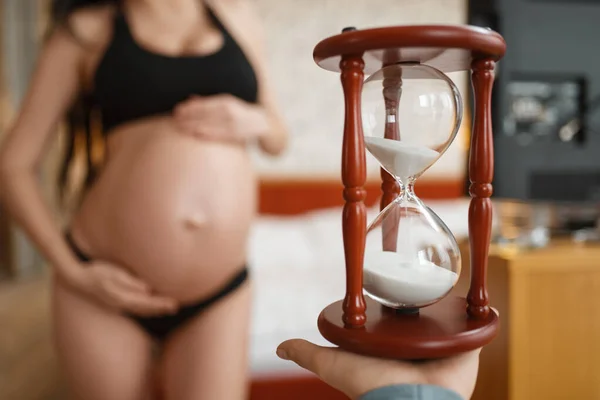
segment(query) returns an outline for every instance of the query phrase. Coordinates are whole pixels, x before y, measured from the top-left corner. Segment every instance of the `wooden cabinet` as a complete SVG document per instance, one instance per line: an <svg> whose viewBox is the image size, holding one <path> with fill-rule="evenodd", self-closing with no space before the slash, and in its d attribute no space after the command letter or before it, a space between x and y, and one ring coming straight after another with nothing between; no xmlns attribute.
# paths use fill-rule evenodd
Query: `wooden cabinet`
<svg viewBox="0 0 600 400"><path fill-rule="evenodd" d="M503 249L491 246L488 274L488 290L492 306L500 312L501 327L499 336L482 352L479 380L473 400L531 400L574 399L591 400L600 399L600 246L578 245L568 241L555 241L548 248L527 250ZM463 245L463 273L455 291L463 296L468 289L469 269L468 245Z"/></svg>

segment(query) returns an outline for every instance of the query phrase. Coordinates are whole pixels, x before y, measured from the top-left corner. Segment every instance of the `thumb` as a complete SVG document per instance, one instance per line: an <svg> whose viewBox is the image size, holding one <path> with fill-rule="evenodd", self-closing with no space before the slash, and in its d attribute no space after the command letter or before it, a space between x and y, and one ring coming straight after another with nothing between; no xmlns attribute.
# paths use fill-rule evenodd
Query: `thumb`
<svg viewBox="0 0 600 400"><path fill-rule="evenodd" d="M323 380L327 381L327 372L334 363L338 353L335 349L318 346L305 340L299 339L293 339L284 342L277 348L277 354L281 359L293 361L301 367L314 373L321 377Z"/></svg>
<svg viewBox="0 0 600 400"><path fill-rule="evenodd" d="M357 367L361 365L362 357L344 352L336 348L322 347L301 339L294 339L281 343L277 350L277 354L280 358L292 361L301 367L316 374L320 379L334 388L342 392L351 398L356 398L357 394L365 392L361 386L360 377L356 375Z"/></svg>

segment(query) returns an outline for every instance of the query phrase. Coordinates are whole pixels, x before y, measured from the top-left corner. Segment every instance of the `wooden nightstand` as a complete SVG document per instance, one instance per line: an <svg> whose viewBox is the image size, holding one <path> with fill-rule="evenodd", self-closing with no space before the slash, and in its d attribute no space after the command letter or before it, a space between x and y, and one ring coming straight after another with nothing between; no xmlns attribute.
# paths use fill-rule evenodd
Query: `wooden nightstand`
<svg viewBox="0 0 600 400"><path fill-rule="evenodd" d="M591 400L600 399L600 245L578 245L569 241L554 241L548 248L525 250L491 247L488 272L488 289L491 305L500 312L501 327L499 335L482 353L479 379L473 400L519 400L580 399ZM468 242L461 246L463 257L463 269L461 278L455 290L465 296L468 289L469 271L469 259Z"/></svg>

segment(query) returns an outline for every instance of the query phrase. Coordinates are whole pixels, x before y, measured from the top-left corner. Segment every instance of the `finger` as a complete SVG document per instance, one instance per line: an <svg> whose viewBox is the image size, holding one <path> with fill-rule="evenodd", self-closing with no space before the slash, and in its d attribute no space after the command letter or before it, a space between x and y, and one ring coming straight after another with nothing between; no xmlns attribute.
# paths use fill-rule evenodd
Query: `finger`
<svg viewBox="0 0 600 400"><path fill-rule="evenodd" d="M203 99L199 98L191 98L179 104L174 108L174 116L178 118L186 117L198 114L202 112L206 104Z"/></svg>
<svg viewBox="0 0 600 400"><path fill-rule="evenodd" d="M178 123L178 127L183 130L187 132L195 132L203 126L210 124L210 117L204 118L193 116L183 117L179 118Z"/></svg>
<svg viewBox="0 0 600 400"><path fill-rule="evenodd" d="M170 314L177 312L178 306L177 302L173 299L158 296L129 292L121 292L119 295L121 306L128 311L141 316L151 315Z"/></svg>
<svg viewBox="0 0 600 400"><path fill-rule="evenodd" d="M122 308L135 315L148 317L151 316L160 316L173 315L177 313L177 307L173 306L171 301L165 300L143 300L131 300Z"/></svg>
<svg viewBox="0 0 600 400"><path fill-rule="evenodd" d="M115 275L115 282L120 285L125 289L145 293L150 293L151 289L148 284L134 276L130 274L125 271L119 270Z"/></svg>
<svg viewBox="0 0 600 400"><path fill-rule="evenodd" d="M196 119L184 117L181 117L175 120L177 129L181 132L187 134L193 134L196 130L197 127L199 123Z"/></svg>
<svg viewBox="0 0 600 400"><path fill-rule="evenodd" d="M210 100L206 98L197 97L195 98L191 98L181 103L175 108L174 112L175 116L181 118L194 117L196 118L201 117L205 117L213 114L218 111L222 103L216 99Z"/></svg>
<svg viewBox="0 0 600 400"><path fill-rule="evenodd" d="M188 117L175 117L174 120L175 127L178 133L181 133L187 135L194 135L197 127L199 123L196 119Z"/></svg>
<svg viewBox="0 0 600 400"><path fill-rule="evenodd" d="M278 357L294 362L301 367L316 374L321 380L344 393L350 398L354 398L370 389L372 385L368 378L366 383L360 375L365 369L369 369L369 373L377 374L377 367L387 370L393 369L391 365L384 365L385 361L374 361L355 354L344 352L336 348L321 347L301 339L295 339L284 342L277 348Z"/></svg>
<svg viewBox="0 0 600 400"><path fill-rule="evenodd" d="M209 140L219 141L242 146L247 146L250 142L250 138L241 136L234 133L232 131L226 124L220 123L214 123L211 121L208 123L202 123L197 125L191 134L197 137Z"/></svg>
<svg viewBox="0 0 600 400"><path fill-rule="evenodd" d="M203 122L194 126L191 124L182 129L186 132L194 136L205 139L212 140L230 141L232 139L228 133L228 131L221 126L217 124L207 123Z"/></svg>
<svg viewBox="0 0 600 400"><path fill-rule="evenodd" d="M184 111L187 107L187 100L185 101L180 103L176 105L173 109L173 116L177 118L181 117L183 115Z"/></svg>
<svg viewBox="0 0 600 400"><path fill-rule="evenodd" d="M226 133L225 125L221 119L220 121L214 113L209 115L203 116L192 115L183 117L176 118L176 126L182 133L191 134L202 137L222 135L222 134Z"/></svg>

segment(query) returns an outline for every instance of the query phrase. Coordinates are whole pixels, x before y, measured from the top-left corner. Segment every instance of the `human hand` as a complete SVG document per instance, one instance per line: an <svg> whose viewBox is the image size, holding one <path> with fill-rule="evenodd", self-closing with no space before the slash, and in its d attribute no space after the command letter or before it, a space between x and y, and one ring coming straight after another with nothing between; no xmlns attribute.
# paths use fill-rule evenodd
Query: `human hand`
<svg viewBox="0 0 600 400"><path fill-rule="evenodd" d="M76 289L100 303L111 308L128 313L141 316L149 316L175 313L178 309L178 303L173 299L153 294L147 284L120 267L103 261L93 261L82 266L76 280L71 282Z"/></svg>
<svg viewBox="0 0 600 400"><path fill-rule="evenodd" d="M300 366L316 374L326 383L342 392L352 399L356 399L373 390L387 386L405 384L425 384L438 386L457 392L463 399L468 399L472 396L475 386L478 370L480 349L443 359L415 362L399 361L367 357L351 353L335 348L322 347L300 339L285 341L277 348L277 353L280 358L293 361Z"/></svg>
<svg viewBox="0 0 600 400"><path fill-rule="evenodd" d="M192 135L203 139L225 141L241 144L245 144L254 140L258 139L269 131L269 121L261 107L248 103L234 96L227 94L222 94L205 97L193 96L176 106L174 110L173 115L176 125L183 133Z"/></svg>

